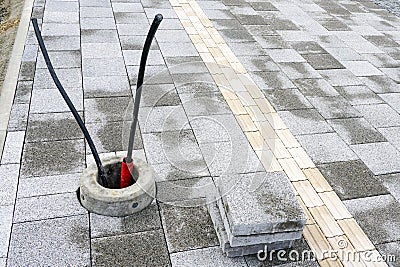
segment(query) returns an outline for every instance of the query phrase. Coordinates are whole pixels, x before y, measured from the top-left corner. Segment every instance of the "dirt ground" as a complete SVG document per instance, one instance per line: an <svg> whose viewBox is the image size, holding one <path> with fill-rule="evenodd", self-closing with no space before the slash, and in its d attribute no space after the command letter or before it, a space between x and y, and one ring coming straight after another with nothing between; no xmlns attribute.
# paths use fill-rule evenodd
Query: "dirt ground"
<svg viewBox="0 0 400 267"><path fill-rule="evenodd" d="M24 0L0 0L0 45L1 49L0 60L0 94L6 72L7 71L8 61L11 53L20 19L20 17L24 4Z"/></svg>

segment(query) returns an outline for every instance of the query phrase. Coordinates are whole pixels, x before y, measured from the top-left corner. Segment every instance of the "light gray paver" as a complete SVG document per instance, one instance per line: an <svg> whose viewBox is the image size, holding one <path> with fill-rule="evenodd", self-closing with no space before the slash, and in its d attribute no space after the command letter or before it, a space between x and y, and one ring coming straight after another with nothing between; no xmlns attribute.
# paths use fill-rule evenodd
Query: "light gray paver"
<svg viewBox="0 0 400 267"><path fill-rule="evenodd" d="M314 109L306 109L302 110L280 111L278 113L287 126L291 129L291 131L294 135L332 132L334 130L330 126L320 114Z"/></svg>
<svg viewBox="0 0 400 267"><path fill-rule="evenodd" d="M355 152L374 174L382 174L398 172L400 171L400 162L397 160L400 156L400 151L396 150L394 146L387 142L381 142L379 143L362 144L356 145L352 145L351 147Z"/></svg>
<svg viewBox="0 0 400 267"><path fill-rule="evenodd" d="M19 164L21 159L22 150L24 145L25 131L18 131L14 132L8 132L4 146L1 160L1 164L7 164L14 163Z"/></svg>
<svg viewBox="0 0 400 267"><path fill-rule="evenodd" d="M0 184L0 205L4 206L9 205L13 205L15 201L18 183L18 179L20 166L19 164L2 164L4 165L0 165L0 179L1 177Z"/></svg>
<svg viewBox="0 0 400 267"><path fill-rule="evenodd" d="M12 219L13 215L14 207L13 205L1 205L0 208L2 212L1 211L0 218L0 257L3 258L7 257L8 247L9 249L9 243L12 225Z"/></svg>
<svg viewBox="0 0 400 267"><path fill-rule="evenodd" d="M387 104L375 104L373 105L359 105L354 107L360 112L363 117L367 119L373 126L378 127L385 127L400 126L400 115L395 111Z"/></svg>

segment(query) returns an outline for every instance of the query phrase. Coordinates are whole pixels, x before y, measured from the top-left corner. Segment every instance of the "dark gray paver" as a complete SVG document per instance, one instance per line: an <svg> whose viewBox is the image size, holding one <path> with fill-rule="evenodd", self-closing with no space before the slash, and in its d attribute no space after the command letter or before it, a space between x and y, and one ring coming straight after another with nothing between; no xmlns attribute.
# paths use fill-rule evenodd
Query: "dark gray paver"
<svg viewBox="0 0 400 267"><path fill-rule="evenodd" d="M400 85L389 79L385 76L379 75L381 76L375 76L361 77L361 79L370 89L376 93L385 93L396 92L400 92Z"/></svg>
<svg viewBox="0 0 400 267"><path fill-rule="evenodd" d="M123 96L130 96L131 92L128 80L126 76L111 76L89 77L84 76L83 81L83 86L85 94L85 97L102 97Z"/></svg>
<svg viewBox="0 0 400 267"><path fill-rule="evenodd" d="M276 110L280 111L283 110L304 109L313 107L308 101L301 93L298 89L284 89L286 90L274 89L276 90L271 90L263 91L269 101L272 103Z"/></svg>
<svg viewBox="0 0 400 267"><path fill-rule="evenodd" d="M323 163L339 161L344 161L357 159L356 155L336 133L321 133L323 134L300 135L296 137L300 143L304 148L308 154L315 163Z"/></svg>
<svg viewBox="0 0 400 267"><path fill-rule="evenodd" d="M161 204L161 214L168 246L170 252L173 252L189 250L217 245L218 241L213 227L211 219L205 206L191 207L184 208L165 204Z"/></svg>
<svg viewBox="0 0 400 267"><path fill-rule="evenodd" d="M259 87L259 88L263 90L274 89L293 89L297 88L295 86L286 75L280 72L251 72L251 75L255 82Z"/></svg>
<svg viewBox="0 0 400 267"><path fill-rule="evenodd" d="M161 222L157 205L154 201L150 206L140 212L130 216L120 217L112 217L99 215L92 213L90 214L91 236L94 238L135 233L153 230L161 228Z"/></svg>
<svg viewBox="0 0 400 267"><path fill-rule="evenodd" d="M337 194L342 200L372 196L376 195L387 194L388 192L382 184L373 174L363 162L359 160L353 160L351 161L336 162L324 164L318 164L319 169Z"/></svg>
<svg viewBox="0 0 400 267"><path fill-rule="evenodd" d="M55 266L64 266L69 265L82 266L86 266L90 265L90 250L89 227L88 215L75 216L39 221L14 224L11 236L10 247L8 258L8 266L38 266L42 265Z"/></svg>
<svg viewBox="0 0 400 267"><path fill-rule="evenodd" d="M83 138L83 135L80 130L78 125L70 112L66 112L62 113L55 113L35 114L31 114L29 117L26 135L26 142L36 142L51 141Z"/></svg>
<svg viewBox="0 0 400 267"><path fill-rule="evenodd" d="M368 87L364 86L345 86L343 87L336 87L336 90L353 105L370 104L384 103L383 102L383 100L371 90Z"/></svg>
<svg viewBox="0 0 400 267"><path fill-rule="evenodd" d="M28 118L29 108L29 104L14 104L10 113L10 116L7 128L8 131L24 131L26 128Z"/></svg>
<svg viewBox="0 0 400 267"><path fill-rule="evenodd" d="M374 128L363 118L350 118L346 119L337 119L329 120L328 122L347 144L357 144L368 143L381 142L386 141L385 137Z"/></svg>
<svg viewBox="0 0 400 267"><path fill-rule="evenodd" d="M341 63L332 56L330 54L326 53L327 54L304 54L302 55L307 61L315 70L334 69L343 69L344 67Z"/></svg>
<svg viewBox="0 0 400 267"><path fill-rule="evenodd" d="M301 110L279 111L278 113L279 115L285 123L291 130L294 135L305 134L311 134L320 133L333 132L333 130L329 124L325 120L315 109L305 109Z"/></svg>
<svg viewBox="0 0 400 267"><path fill-rule="evenodd" d="M21 176L25 177L34 176L56 175L70 173L76 173L82 171L84 168L85 161L84 143L82 139L78 139L74 140L55 141L45 142L25 143L22 160Z"/></svg>
<svg viewBox="0 0 400 267"><path fill-rule="evenodd" d="M377 143L361 144L355 145L351 145L351 149L355 152L374 174L382 174L398 172L400 171L400 162L397 160L400 156L400 152L393 146L388 142L381 142Z"/></svg>
<svg viewBox="0 0 400 267"><path fill-rule="evenodd" d="M386 242L397 241L400 237L400 205L390 194L384 195L350 200L344 201L344 204L357 221L374 244L378 244Z"/></svg>
<svg viewBox="0 0 400 267"><path fill-rule="evenodd" d="M219 114L231 114L231 111L224 98L220 92L202 93L199 92L197 93L180 94L181 101L186 113L188 117L195 116L203 116Z"/></svg>
<svg viewBox="0 0 400 267"><path fill-rule="evenodd" d="M310 64L301 62L284 62L279 64L280 67L286 75L291 79L312 78L322 78L321 76Z"/></svg>
<svg viewBox="0 0 400 267"><path fill-rule="evenodd" d="M305 96L315 97L320 96L336 96L340 94L335 90L335 88L329 84L326 80L322 79L297 79L293 81L293 82L304 95Z"/></svg>
<svg viewBox="0 0 400 267"><path fill-rule="evenodd" d="M148 231L137 233L92 239L92 266L107 266L111 265L116 266L128 266L134 264L137 266L170 266L168 254L162 230L155 230L151 231Z"/></svg>
<svg viewBox="0 0 400 267"><path fill-rule="evenodd" d="M132 113L133 99L129 97L115 97L111 98L92 98L84 100L85 112L85 123L109 122L114 121L128 120L132 120Z"/></svg>
<svg viewBox="0 0 400 267"><path fill-rule="evenodd" d="M376 246L381 255L385 255L386 260L387 258L386 263L391 267L395 267L399 266L398 263L398 262L400 258L400 242L398 241L394 242L392 242L381 244Z"/></svg>
<svg viewBox="0 0 400 267"><path fill-rule="evenodd" d="M158 106L176 106L181 104L181 101L177 92L175 88L174 84L165 84L161 85L146 85L142 93L141 106L153 107Z"/></svg>

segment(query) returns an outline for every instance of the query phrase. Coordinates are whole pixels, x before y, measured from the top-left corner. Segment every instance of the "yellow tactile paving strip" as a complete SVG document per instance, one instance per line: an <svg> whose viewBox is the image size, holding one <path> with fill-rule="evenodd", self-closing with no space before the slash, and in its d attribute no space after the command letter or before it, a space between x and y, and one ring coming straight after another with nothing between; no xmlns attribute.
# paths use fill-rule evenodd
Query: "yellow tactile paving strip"
<svg viewBox="0 0 400 267"><path fill-rule="evenodd" d="M355 252L371 251L373 253L378 253L370 240L347 210L336 194L289 130L234 54L195 0L169 0L178 16L181 22L218 86L253 148L267 171L285 171L289 178L304 210L308 218L306 227L303 234L311 249L315 251L321 266L387 266L387 263L368 263L361 260L343 259L333 260L333 256L323 251L341 250Z"/></svg>

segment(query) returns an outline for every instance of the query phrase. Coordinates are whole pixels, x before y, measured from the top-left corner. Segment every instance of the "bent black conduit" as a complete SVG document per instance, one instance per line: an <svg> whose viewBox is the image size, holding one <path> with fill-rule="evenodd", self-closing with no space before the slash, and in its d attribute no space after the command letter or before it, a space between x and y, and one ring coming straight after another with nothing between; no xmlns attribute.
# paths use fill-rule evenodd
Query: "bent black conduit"
<svg viewBox="0 0 400 267"><path fill-rule="evenodd" d="M31 19L34 28L35 34L37 39L44 58L46 64L52 78L55 84L68 106L85 137L93 155L96 164L98 169L102 184L104 187L108 187L108 184L103 167L96 149L87 129L84 124L81 118L66 92L59 80L55 72L51 62L40 31L38 25L36 17Z"/></svg>
<svg viewBox="0 0 400 267"><path fill-rule="evenodd" d="M138 76L136 93L135 95L133 115L133 120L131 126L130 132L130 136L128 146L127 156L125 160L127 164L128 163L132 162L132 153L137 122L142 89L146 64L147 59L151 44L155 34L163 18L162 14L157 14L154 19L151 26L146 39L142 53L141 58Z"/></svg>

